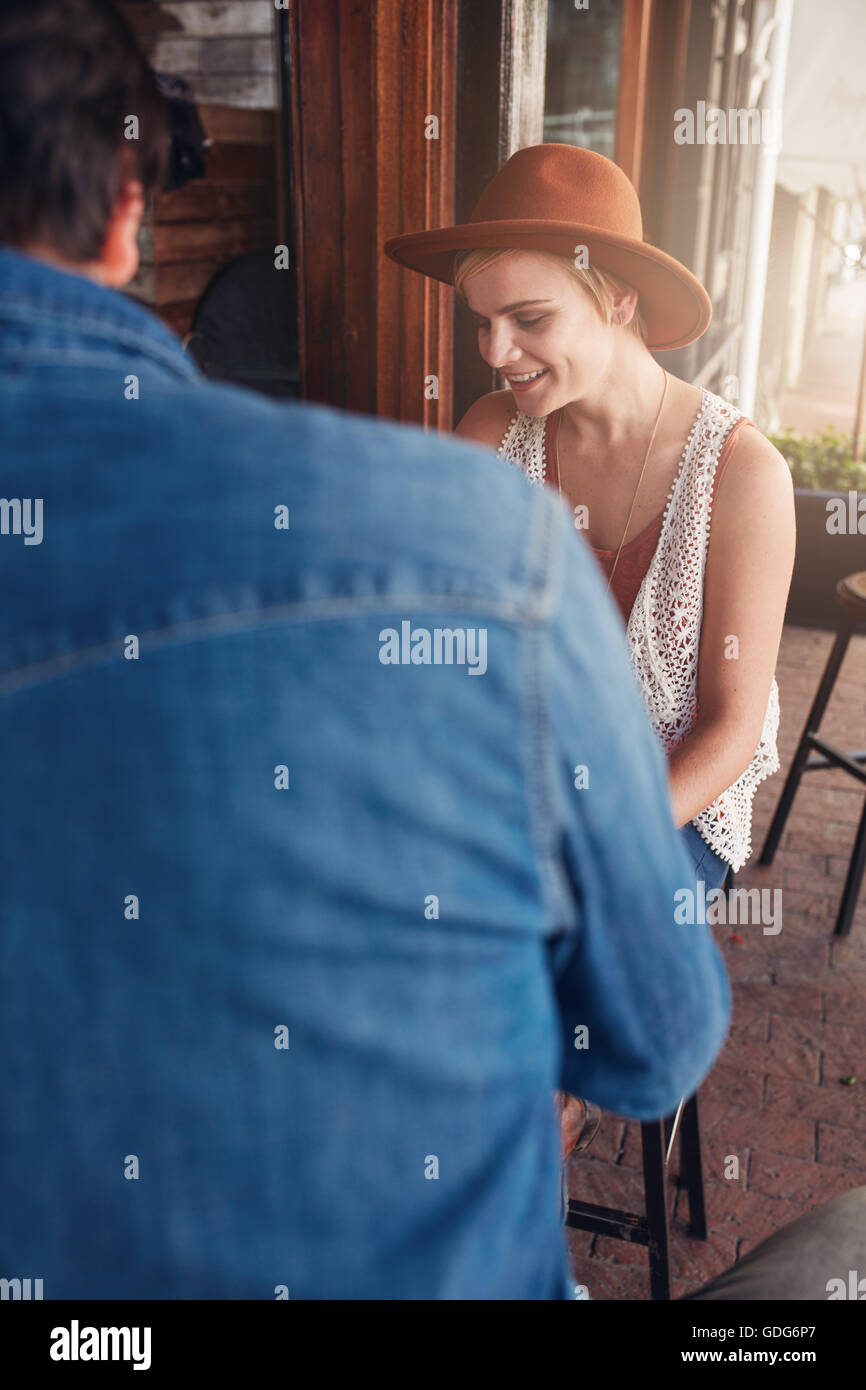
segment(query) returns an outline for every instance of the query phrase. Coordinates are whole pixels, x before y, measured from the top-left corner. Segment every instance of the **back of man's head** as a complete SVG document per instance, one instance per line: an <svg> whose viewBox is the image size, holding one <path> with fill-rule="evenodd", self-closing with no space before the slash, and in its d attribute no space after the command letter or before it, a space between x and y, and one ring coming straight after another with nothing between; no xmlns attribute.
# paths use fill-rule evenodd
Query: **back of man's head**
<svg viewBox="0 0 866 1390"><path fill-rule="evenodd" d="M91 263L99 257L122 183L135 179L146 189L159 185L168 146L165 107L154 77L123 17L105 0L1 0L0 21L0 243L23 250L34 247L52 251L66 263Z"/></svg>

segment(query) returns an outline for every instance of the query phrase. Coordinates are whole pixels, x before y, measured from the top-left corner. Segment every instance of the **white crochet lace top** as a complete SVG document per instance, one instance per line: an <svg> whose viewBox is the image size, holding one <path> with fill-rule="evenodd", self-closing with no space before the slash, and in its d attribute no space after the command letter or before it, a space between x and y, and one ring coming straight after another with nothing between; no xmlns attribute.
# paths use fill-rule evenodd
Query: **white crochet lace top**
<svg viewBox="0 0 866 1390"><path fill-rule="evenodd" d="M654 728L666 754L678 746L692 729L697 713L697 670L703 606L703 585L709 539L714 477L724 441L741 412L719 397L703 389L701 407L685 444L680 467L667 499L659 541L632 608L626 630L631 660ZM708 845L737 872L751 855L752 800L757 786L780 767L776 741L779 721L778 685L773 679L759 745L747 769L691 822ZM499 446L498 455L522 467L532 482L545 483L545 417L527 416L518 408Z"/></svg>

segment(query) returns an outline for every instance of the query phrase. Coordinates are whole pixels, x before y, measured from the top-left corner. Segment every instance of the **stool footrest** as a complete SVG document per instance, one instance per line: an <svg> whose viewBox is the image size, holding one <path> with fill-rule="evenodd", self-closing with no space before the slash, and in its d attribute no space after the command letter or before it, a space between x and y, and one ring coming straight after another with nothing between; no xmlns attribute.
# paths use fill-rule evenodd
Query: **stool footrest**
<svg viewBox="0 0 866 1390"><path fill-rule="evenodd" d="M866 750L846 753L840 751L813 732L809 732L805 737L809 745L818 750L818 754L809 756L802 770L807 771L825 769L832 766L839 766L858 780L866 784L866 767L859 767L858 763L866 763Z"/></svg>
<svg viewBox="0 0 866 1390"><path fill-rule="evenodd" d="M569 1199L565 1221L568 1226L643 1245L648 1245L649 1241L648 1225L645 1217L637 1214L580 1201Z"/></svg>

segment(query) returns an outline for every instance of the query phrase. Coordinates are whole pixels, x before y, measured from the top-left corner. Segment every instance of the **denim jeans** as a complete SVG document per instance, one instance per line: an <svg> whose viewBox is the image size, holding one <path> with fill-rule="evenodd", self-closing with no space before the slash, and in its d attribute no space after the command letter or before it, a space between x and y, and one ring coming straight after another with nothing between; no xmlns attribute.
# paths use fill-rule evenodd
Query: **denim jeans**
<svg viewBox="0 0 866 1390"><path fill-rule="evenodd" d="M707 891L715 888L720 888L724 883L729 867L728 863L719 856L708 846L692 822L681 828L681 839L694 864L696 881L704 880Z"/></svg>

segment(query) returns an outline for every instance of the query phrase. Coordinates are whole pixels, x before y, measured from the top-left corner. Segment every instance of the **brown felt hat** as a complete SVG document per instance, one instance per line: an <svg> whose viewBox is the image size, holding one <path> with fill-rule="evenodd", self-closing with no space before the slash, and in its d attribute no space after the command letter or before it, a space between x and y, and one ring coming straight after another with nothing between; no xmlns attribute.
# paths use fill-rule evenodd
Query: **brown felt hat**
<svg viewBox="0 0 866 1390"><path fill-rule="evenodd" d="M641 209L636 191L627 176L614 162L595 152L562 143L546 143L517 150L487 185L467 224L395 236L384 243L385 254L404 266L451 284L456 252L473 249L502 248L552 252L574 258L576 246L586 246L589 266L612 273L637 290L651 348L658 350L678 348L699 338L710 323L712 311L709 296L697 279L676 259L643 241Z"/></svg>

